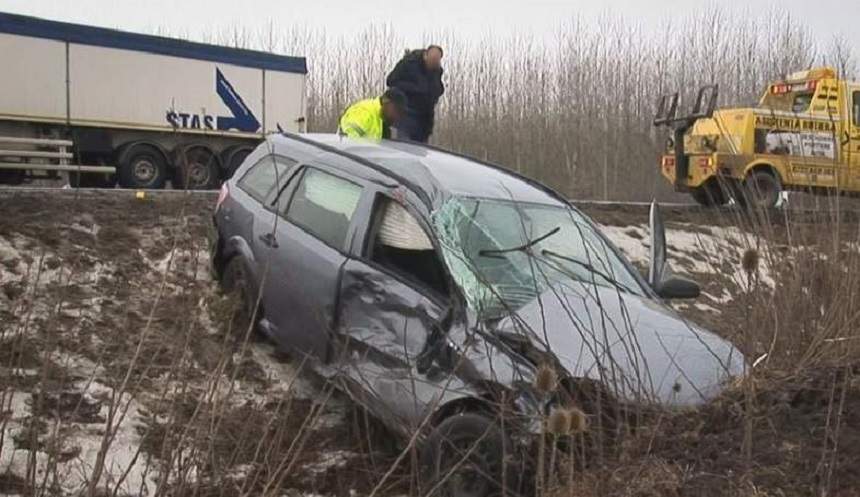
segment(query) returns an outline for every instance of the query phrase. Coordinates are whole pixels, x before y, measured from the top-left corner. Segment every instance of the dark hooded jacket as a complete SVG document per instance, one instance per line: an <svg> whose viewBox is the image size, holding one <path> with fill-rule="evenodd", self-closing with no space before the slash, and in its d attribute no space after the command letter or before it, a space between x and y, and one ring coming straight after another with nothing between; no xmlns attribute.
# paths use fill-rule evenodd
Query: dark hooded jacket
<svg viewBox="0 0 860 497"><path fill-rule="evenodd" d="M408 98L409 112L421 120L431 128L435 114L435 106L444 92L444 85L442 81L443 70L428 71L425 66L423 58L425 50L415 50L406 53L387 77L387 85L399 89L405 93Z"/></svg>

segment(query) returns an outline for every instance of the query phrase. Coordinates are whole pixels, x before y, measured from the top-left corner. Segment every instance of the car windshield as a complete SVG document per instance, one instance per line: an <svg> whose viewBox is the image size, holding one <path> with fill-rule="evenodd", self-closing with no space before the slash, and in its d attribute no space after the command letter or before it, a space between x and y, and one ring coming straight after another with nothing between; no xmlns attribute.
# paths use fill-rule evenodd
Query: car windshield
<svg viewBox="0 0 860 497"><path fill-rule="evenodd" d="M580 213L567 207L489 199L453 197L433 214L433 223L439 237L445 259L455 281L463 290L470 305L485 318L496 317L508 311L515 311L551 287L559 285L577 286L596 285L642 296L643 290L637 279L606 241Z"/></svg>

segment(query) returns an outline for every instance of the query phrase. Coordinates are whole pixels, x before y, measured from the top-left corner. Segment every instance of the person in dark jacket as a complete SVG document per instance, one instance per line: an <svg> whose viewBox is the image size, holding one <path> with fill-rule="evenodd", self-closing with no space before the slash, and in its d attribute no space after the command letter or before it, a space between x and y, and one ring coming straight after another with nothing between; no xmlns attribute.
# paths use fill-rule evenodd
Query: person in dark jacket
<svg viewBox="0 0 860 497"><path fill-rule="evenodd" d="M443 49L436 45L432 45L425 49L409 51L398 63L387 77L387 86L401 90L407 96L408 108L406 114L398 125L398 131L407 138L419 142L426 143L433 131L435 116L435 107L444 92L444 85L442 81L443 69L441 65L441 60L444 54Z"/></svg>

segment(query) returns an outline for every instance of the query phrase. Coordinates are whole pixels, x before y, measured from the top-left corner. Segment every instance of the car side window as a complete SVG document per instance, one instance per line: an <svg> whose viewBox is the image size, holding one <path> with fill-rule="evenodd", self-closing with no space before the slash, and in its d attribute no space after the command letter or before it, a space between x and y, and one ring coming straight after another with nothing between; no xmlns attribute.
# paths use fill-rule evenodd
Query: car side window
<svg viewBox="0 0 860 497"><path fill-rule="evenodd" d="M358 204L362 191L361 186L349 181L314 168L306 167L287 208L286 219L302 227L327 244L338 249L343 248L350 222Z"/></svg>
<svg viewBox="0 0 860 497"><path fill-rule="evenodd" d="M279 189L278 187L284 185L287 179L286 175L290 168L296 164L294 160L284 157L270 155L263 158L250 168L239 181L238 185L241 189L260 202L267 202Z"/></svg>
<svg viewBox="0 0 860 497"><path fill-rule="evenodd" d="M380 197L375 206L374 219L370 234L372 239L366 250L371 260L393 272L433 290L442 295L448 294L445 272L441 257L436 251L429 236L414 216L402 205L386 197Z"/></svg>

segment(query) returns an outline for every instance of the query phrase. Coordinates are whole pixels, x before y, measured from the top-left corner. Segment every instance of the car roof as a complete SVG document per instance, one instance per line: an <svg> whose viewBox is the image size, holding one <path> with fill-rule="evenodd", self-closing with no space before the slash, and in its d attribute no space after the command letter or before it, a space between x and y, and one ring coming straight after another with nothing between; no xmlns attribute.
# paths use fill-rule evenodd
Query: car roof
<svg viewBox="0 0 860 497"><path fill-rule="evenodd" d="M559 206L566 205L562 197L544 185L503 168L430 146L393 140L372 141L352 139L333 134L306 134L298 135L285 133L271 136L275 152L289 155L288 149L296 142L315 145L325 151L338 154L371 167L377 172L398 180L430 202L433 208L440 206L450 196L459 196L518 201Z"/></svg>

